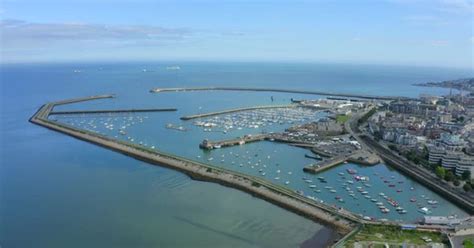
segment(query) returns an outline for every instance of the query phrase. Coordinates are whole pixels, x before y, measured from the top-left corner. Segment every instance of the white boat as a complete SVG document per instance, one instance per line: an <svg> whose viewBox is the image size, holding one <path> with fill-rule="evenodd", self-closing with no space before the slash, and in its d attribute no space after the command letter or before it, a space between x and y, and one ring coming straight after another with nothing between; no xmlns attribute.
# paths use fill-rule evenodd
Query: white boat
<svg viewBox="0 0 474 248"><path fill-rule="evenodd" d="M432 212L426 207L421 207L423 208L418 209L418 211L424 214L429 214Z"/></svg>

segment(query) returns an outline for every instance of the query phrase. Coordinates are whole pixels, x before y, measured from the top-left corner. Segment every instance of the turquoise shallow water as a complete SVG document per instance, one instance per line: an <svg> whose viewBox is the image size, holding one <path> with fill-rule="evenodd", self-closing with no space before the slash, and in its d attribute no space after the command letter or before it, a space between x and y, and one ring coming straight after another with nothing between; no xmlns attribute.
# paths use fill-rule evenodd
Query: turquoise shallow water
<svg viewBox="0 0 474 248"><path fill-rule="evenodd" d="M203 138L222 139L223 134L198 131L180 132L164 128L167 122L178 123L177 117L198 112L200 106L203 112L240 106L249 106L257 104L270 104L270 95L275 97L275 103L287 103L290 98L317 97L269 93L196 92L182 93L151 94L147 91L154 87L174 87L215 85L293 88L390 95L415 96L423 92L440 93L446 90L414 87L410 83L472 76L471 71L394 67L308 64L181 63L181 71L166 71L164 63L144 64L99 64L10 65L1 67L1 99L0 244L5 247L123 246L210 247L234 246L239 247L288 247L297 246L321 229L319 225L241 192L213 184L193 181L181 174L164 168L149 165L28 123L27 119L45 102L74 97L115 92L119 98L64 106L63 109L89 109L111 107L178 107L178 113L150 114L144 122L130 130L139 140L155 144L158 148L195 159L211 156L216 157L231 151L242 153L261 150L279 162L283 172L293 171L292 175L285 174L285 179L291 181L290 186L309 192L299 173L301 166L311 161L303 157L305 150L264 142L202 154L197 145ZM375 167L359 167L347 164L328 172L324 175L346 201L346 205L352 204L342 188L336 188L340 179L336 172L352 167L369 176L373 185L383 185L374 173L392 175L405 181L403 187L413 186L417 195L424 194L441 202L438 209L461 214L458 209L383 165ZM247 167L233 167L215 158L215 164L251 173L259 172ZM333 194L323 191L317 197L336 204ZM387 188L382 190L402 200L405 194L398 195ZM272 181L274 171L268 170L267 175ZM143 67L155 72L142 73ZM237 136L247 131L228 133ZM74 73L73 69L81 69L83 73ZM409 213L416 213L408 204ZM371 195L379 193L371 190Z"/></svg>

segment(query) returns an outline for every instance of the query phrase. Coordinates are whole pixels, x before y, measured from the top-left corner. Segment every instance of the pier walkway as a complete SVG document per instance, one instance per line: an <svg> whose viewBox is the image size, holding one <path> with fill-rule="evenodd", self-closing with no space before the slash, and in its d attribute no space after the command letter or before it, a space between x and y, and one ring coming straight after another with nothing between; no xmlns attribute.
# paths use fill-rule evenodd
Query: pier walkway
<svg viewBox="0 0 474 248"><path fill-rule="evenodd" d="M305 94L327 96L332 96L345 97L365 99L376 100L401 100L399 99L408 100L418 100L418 99L406 97L396 96L378 96L362 94L339 93L333 92L314 91L306 90L287 89L269 88L260 88L238 87L193 87L189 88L155 88L150 90L151 93L175 92L186 91L212 91L216 90L227 91L247 91L270 92L286 93Z"/></svg>
<svg viewBox="0 0 474 248"><path fill-rule="evenodd" d="M194 115L184 116L179 119L184 120L189 120L199 118L209 117L212 116L225 114L237 112L255 110L264 109L285 108L291 108L298 107L298 105L292 104L290 105L272 105L260 106L248 107L232 109L207 113L199 114Z"/></svg>
<svg viewBox="0 0 474 248"><path fill-rule="evenodd" d="M333 167L341 164L345 162L350 162L358 164L367 165L374 165L380 163L380 159L375 155L365 150L359 150L347 155L342 155L327 159L319 163L309 165L303 168L303 171L315 174L324 171Z"/></svg>
<svg viewBox="0 0 474 248"><path fill-rule="evenodd" d="M67 111L53 111L48 114L51 115L64 115L83 114L91 114L112 113L123 113L144 112L170 112L177 111L177 109L175 108L154 108L150 109L125 109L105 110L87 110Z"/></svg>
<svg viewBox="0 0 474 248"><path fill-rule="evenodd" d="M218 141L211 141L205 140L198 146L202 149L212 149L226 147L238 145L241 145L252 142L265 140L269 138L270 137L266 134L259 134L255 135L245 135L244 137L240 137L233 139Z"/></svg>
<svg viewBox="0 0 474 248"><path fill-rule="evenodd" d="M264 140L268 141L286 143L295 146L299 147L310 148L315 145L311 143L304 143L303 141L295 140L291 140L290 138L283 135L279 133L265 133L263 134L245 135L245 136L232 139L222 140L218 141L214 141L204 140L199 146L203 149L211 149L220 148L238 145L242 145L248 143L259 141L264 141Z"/></svg>

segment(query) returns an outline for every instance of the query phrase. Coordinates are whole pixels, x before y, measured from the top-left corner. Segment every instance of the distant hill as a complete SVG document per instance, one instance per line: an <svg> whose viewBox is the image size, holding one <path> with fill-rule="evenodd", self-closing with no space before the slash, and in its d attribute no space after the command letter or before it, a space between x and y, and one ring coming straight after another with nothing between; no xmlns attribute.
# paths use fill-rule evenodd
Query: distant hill
<svg viewBox="0 0 474 248"><path fill-rule="evenodd" d="M462 78L464 79L449 80L438 82L417 83L412 85L418 86L427 87L435 87L450 88L467 91L474 92L474 78Z"/></svg>

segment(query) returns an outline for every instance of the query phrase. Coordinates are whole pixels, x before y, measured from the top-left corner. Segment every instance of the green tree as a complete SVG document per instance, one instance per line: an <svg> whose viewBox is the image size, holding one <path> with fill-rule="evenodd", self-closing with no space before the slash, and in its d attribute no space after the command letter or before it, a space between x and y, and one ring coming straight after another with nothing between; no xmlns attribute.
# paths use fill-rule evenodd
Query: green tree
<svg viewBox="0 0 474 248"><path fill-rule="evenodd" d="M445 172L444 180L445 179L447 181L452 181L455 177L451 170L449 170Z"/></svg>
<svg viewBox="0 0 474 248"><path fill-rule="evenodd" d="M445 177L446 173L446 172L445 168L444 168L440 166L439 166L437 167L436 168L435 173L439 178L443 179Z"/></svg>
<svg viewBox="0 0 474 248"><path fill-rule="evenodd" d="M471 176L471 171L467 170L463 172L462 175L462 179L466 181L470 180Z"/></svg>
<svg viewBox="0 0 474 248"><path fill-rule="evenodd" d="M467 192L471 191L472 189L472 187L470 183L465 183L463 187L463 189Z"/></svg>
<svg viewBox="0 0 474 248"><path fill-rule="evenodd" d="M460 181L457 179L456 178L453 182L453 183L455 186L459 186L460 185Z"/></svg>

